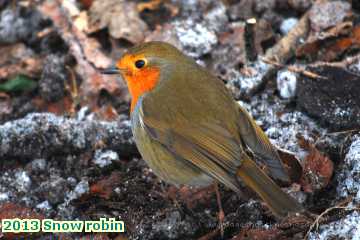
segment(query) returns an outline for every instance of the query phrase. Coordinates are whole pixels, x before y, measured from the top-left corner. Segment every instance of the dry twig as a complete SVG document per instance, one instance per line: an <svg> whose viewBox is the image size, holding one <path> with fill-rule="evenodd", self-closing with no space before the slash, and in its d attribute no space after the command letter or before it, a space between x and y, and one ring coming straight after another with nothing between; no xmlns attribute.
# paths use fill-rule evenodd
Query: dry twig
<svg viewBox="0 0 360 240"><path fill-rule="evenodd" d="M289 71L301 74L307 77L315 79L328 79L325 77L310 71L294 66L287 66L278 62L265 58L261 58L262 61L269 64L273 65L276 67L282 68L286 68Z"/></svg>
<svg viewBox="0 0 360 240"><path fill-rule="evenodd" d="M334 206L329 208L324 211L319 215L317 217L313 223L310 226L304 238L304 240L306 240L308 237L310 233L314 228L318 229L321 219L327 214L332 211L338 209L343 209L347 211L349 211L360 210L360 208L358 207L354 207L342 206L344 205L350 202L351 202L352 198L350 198Z"/></svg>

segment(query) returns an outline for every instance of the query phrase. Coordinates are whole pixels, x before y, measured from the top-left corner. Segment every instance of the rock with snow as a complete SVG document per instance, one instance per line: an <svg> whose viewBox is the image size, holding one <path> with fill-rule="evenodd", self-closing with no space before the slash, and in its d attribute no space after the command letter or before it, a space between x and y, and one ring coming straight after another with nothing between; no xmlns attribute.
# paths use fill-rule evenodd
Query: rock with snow
<svg viewBox="0 0 360 240"><path fill-rule="evenodd" d="M360 211L354 211L354 212L339 220L325 225L320 226L318 232L312 232L309 237L309 240L316 240L335 239L358 240L360 239Z"/></svg>
<svg viewBox="0 0 360 240"><path fill-rule="evenodd" d="M345 198L350 196L354 196L355 202L360 203L360 135L357 135L352 142L346 155L342 166L340 171L337 176L338 184L337 189L338 195Z"/></svg>

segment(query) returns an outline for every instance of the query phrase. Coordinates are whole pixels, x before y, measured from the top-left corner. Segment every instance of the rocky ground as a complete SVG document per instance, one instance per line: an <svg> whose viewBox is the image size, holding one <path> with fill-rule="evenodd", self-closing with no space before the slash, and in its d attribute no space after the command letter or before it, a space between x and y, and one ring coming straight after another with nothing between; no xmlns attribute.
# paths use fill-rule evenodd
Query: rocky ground
<svg viewBox="0 0 360 240"><path fill-rule="evenodd" d="M291 167L292 183L282 187L314 214L313 218L297 216L278 222L255 195L244 187L249 199L244 199L221 186L222 202L226 216L224 239L360 239L360 127L360 6L357 1L261 0L185 0L122 1L118 0L42 0L0 1L0 218L51 218L59 220L85 220L115 217L125 221L126 234L85 234L56 233L18 234L0 233L0 239L30 238L35 239L190 239L221 239L218 226L216 197L212 189L177 189L162 182L156 177L141 158L132 139L129 118L129 96L125 84L115 77L101 75L99 69L107 67L128 48L143 41L158 40L170 42L195 59L224 81L236 100L248 110L276 146L282 149L281 155L285 163Z"/></svg>

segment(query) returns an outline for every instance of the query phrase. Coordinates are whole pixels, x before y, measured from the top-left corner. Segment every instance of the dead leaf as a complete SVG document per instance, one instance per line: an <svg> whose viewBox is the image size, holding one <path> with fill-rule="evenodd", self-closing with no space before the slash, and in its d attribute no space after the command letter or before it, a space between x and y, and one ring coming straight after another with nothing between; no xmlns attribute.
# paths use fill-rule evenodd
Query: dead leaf
<svg viewBox="0 0 360 240"><path fill-rule="evenodd" d="M89 11L89 27L90 25L89 33L93 33L98 31L107 27L109 29L109 33L113 38L120 39L120 38L125 39L133 43L139 43L144 40L148 28L146 24L139 16L136 3L132 2L113 0L101 1L103 0L94 0Z"/></svg>
<svg viewBox="0 0 360 240"><path fill-rule="evenodd" d="M56 102L49 102L39 97L36 97L32 99L32 103L36 106L37 109L48 112L53 113L59 116L62 115L72 113L73 107L73 102L71 98L72 97L66 96L64 98Z"/></svg>
<svg viewBox="0 0 360 240"><path fill-rule="evenodd" d="M90 193L93 195L98 196L105 199L110 199L111 196L115 187L120 184L121 180L121 173L117 171L113 171L110 176L103 179L91 185L90 189Z"/></svg>
<svg viewBox="0 0 360 240"><path fill-rule="evenodd" d="M309 57L309 56L313 59L324 61L331 61L337 58L347 50L349 49L360 48L360 25L353 27L352 22L343 22L332 28L328 29L328 30L316 35L312 35L303 45L299 46L296 52L297 57Z"/></svg>
<svg viewBox="0 0 360 240"><path fill-rule="evenodd" d="M110 238L105 234L101 233L97 233L95 234L91 234L83 236L80 238L78 239L81 240L110 240Z"/></svg>
<svg viewBox="0 0 360 240"><path fill-rule="evenodd" d="M4 116L5 116L11 113L12 113L13 107L12 109L11 99L9 95L3 92L0 92L0 120L4 114Z"/></svg>
<svg viewBox="0 0 360 240"><path fill-rule="evenodd" d="M245 48L243 40L244 30L245 30L243 25L233 25L235 26L231 26L231 31L225 32L220 34L219 38L219 42L223 45L226 44L230 44L239 46Z"/></svg>
<svg viewBox="0 0 360 240"><path fill-rule="evenodd" d="M290 178L290 183L299 182L302 175L303 170L299 160L295 155L294 153L288 151L283 149L277 148L277 151L280 157L286 168Z"/></svg>
<svg viewBox="0 0 360 240"><path fill-rule="evenodd" d="M332 45L327 48L327 50L324 55L320 60L326 61L330 61L334 59L343 53L347 50L351 48L351 49L360 48L360 24L352 29L351 35L349 37L340 39L338 40Z"/></svg>
<svg viewBox="0 0 360 240"><path fill-rule="evenodd" d="M255 33L255 47L257 51L260 54L262 54L267 50L262 47L270 47L265 45L264 43L273 41L274 43L275 41L275 34L270 23L262 19L259 19L256 24Z"/></svg>
<svg viewBox="0 0 360 240"><path fill-rule="evenodd" d="M282 233L281 232L280 230L275 228L271 229L257 229L243 228L239 234L232 238L234 240L249 240L253 239L260 240L275 240L275 239L280 240L284 240L287 238L281 237L278 236Z"/></svg>
<svg viewBox="0 0 360 240"><path fill-rule="evenodd" d="M172 186L169 187L167 194L170 198L175 199L179 199L186 204L187 208L192 209L193 209L200 203L204 203L202 204L208 203L210 199L214 198L215 190L214 192L214 187L215 186L211 185L210 186L201 188L193 188L185 186L180 188L180 189L176 187Z"/></svg>
<svg viewBox="0 0 360 240"><path fill-rule="evenodd" d="M333 172L333 162L326 156L316 149L314 145L310 143L301 136L299 136L298 139L299 144L301 147L309 152L305 160L304 168L302 177L300 181L302 187L305 192L313 192L322 189L328 185L332 176Z"/></svg>
<svg viewBox="0 0 360 240"><path fill-rule="evenodd" d="M42 215L33 211L32 209L12 203L5 203L1 205L0 206L0 219L11 219L15 218L24 219L38 219L40 220L46 218ZM5 240L6 239L21 239L30 238L31 235L34 235L34 233L12 233L8 232L10 233L4 233ZM0 231L1 233L1 229L0 227Z"/></svg>
<svg viewBox="0 0 360 240"><path fill-rule="evenodd" d="M151 0L150 2L140 3L137 4L137 8L138 12L141 12L147 9L149 10L153 10L158 8L159 6L163 1L164 0Z"/></svg>
<svg viewBox="0 0 360 240"><path fill-rule="evenodd" d="M109 104L105 104L107 105L102 106L97 113L100 117L102 120L109 121L114 121L118 118L118 114L114 108L114 107Z"/></svg>
<svg viewBox="0 0 360 240"><path fill-rule="evenodd" d="M11 45L7 46L3 46L1 49L0 60L0 79L7 79L19 74L27 75L32 78L35 78L39 76L41 72L43 64L42 63L42 59L36 55L22 43L21 43Z"/></svg>
<svg viewBox="0 0 360 240"><path fill-rule="evenodd" d="M97 68L100 67L107 67L111 64L111 59L107 58L100 50L98 42L94 39L87 37L85 33L76 28L72 23L68 21L68 18L61 7L57 2L45 1L39 7L39 11L53 20L54 24L59 30L63 39L69 46L69 52L75 57L77 64L75 68L77 75L82 77L83 81L80 87L80 95L84 97L84 101L90 101L96 98L100 90L104 89L111 94L115 92L122 92L126 87L124 83L122 83L112 76L105 76L100 73Z"/></svg>

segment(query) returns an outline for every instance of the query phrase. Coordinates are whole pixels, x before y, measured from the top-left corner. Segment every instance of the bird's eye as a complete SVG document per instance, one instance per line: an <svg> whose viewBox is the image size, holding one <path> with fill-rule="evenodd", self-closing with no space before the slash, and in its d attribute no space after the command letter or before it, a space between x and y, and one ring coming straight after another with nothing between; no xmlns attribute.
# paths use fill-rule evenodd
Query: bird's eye
<svg viewBox="0 0 360 240"><path fill-rule="evenodd" d="M136 68L140 69L145 66L145 61L143 60L137 60L135 63Z"/></svg>

